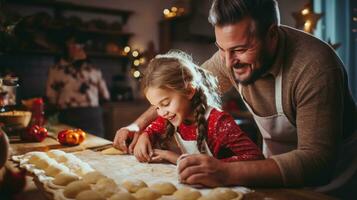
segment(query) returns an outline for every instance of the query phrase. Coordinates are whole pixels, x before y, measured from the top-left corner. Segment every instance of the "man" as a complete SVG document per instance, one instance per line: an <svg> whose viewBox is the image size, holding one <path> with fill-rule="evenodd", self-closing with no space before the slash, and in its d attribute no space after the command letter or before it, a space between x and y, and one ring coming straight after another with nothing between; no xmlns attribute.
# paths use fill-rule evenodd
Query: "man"
<svg viewBox="0 0 357 200"><path fill-rule="evenodd" d="M337 191L356 180L351 178L356 173L356 125L357 117L356 106L349 92L347 77L341 61L332 49L325 43L305 33L279 24L279 12L275 0L214 0L210 12L209 21L214 27L218 52L202 65L218 77L222 92L226 91L233 86L237 89L248 108L251 112L262 134L263 140L263 152L268 159L259 161L224 163L205 155L193 155L186 157L180 161L178 169L182 182L189 184L201 184L209 186L230 185L263 186L283 186L287 187L302 186L319 186L329 183L329 185L319 188L319 191ZM118 131L114 143L118 148L126 150L125 141L129 132L129 128L123 128ZM152 107L135 122L137 129L142 130L154 116ZM129 147L130 152L139 134L135 134L134 140ZM341 160L342 153L346 159Z"/></svg>

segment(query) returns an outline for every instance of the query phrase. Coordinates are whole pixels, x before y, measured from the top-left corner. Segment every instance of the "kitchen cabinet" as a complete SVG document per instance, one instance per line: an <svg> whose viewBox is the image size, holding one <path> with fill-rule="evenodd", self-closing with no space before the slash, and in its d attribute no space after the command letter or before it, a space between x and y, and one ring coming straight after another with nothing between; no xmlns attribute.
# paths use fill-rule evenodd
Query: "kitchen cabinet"
<svg viewBox="0 0 357 200"><path fill-rule="evenodd" d="M52 1L36 0L32 1L22 0L11 0L4 3L4 9L13 21L17 21L13 42L6 48L0 50L3 54L20 55L27 54L32 55L59 56L61 51L61 45L63 45L63 37L67 34L69 30L72 31L85 42L85 50L90 58L113 59L127 60L128 58L123 50L128 43L133 34L123 31L122 28L133 13L132 11L118 9L89 6L72 3L50 0ZM29 11L33 11L30 15L19 13L20 10ZM88 16L85 20L83 16ZM110 22L112 18L116 19Z"/></svg>

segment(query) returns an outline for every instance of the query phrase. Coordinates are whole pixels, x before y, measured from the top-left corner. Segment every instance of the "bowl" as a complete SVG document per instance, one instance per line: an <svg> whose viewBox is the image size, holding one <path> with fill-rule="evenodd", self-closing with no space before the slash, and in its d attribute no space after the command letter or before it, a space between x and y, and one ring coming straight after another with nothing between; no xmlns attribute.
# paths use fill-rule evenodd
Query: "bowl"
<svg viewBox="0 0 357 200"><path fill-rule="evenodd" d="M27 127L31 119L31 117L32 113L28 111L24 111L12 110L14 111L9 111L1 113L0 114L0 123L3 123L5 127L16 129L25 128Z"/></svg>

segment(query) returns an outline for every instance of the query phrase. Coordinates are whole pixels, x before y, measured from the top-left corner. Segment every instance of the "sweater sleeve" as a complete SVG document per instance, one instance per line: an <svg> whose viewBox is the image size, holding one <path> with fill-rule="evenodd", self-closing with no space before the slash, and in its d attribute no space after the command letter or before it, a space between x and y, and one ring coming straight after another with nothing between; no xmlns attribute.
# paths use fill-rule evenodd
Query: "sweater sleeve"
<svg viewBox="0 0 357 200"><path fill-rule="evenodd" d="M215 138L214 145L214 151L215 157L227 162L238 161L254 160L265 159L262 153L259 149L249 138L234 121L233 117L232 117L226 113L222 113L217 119L214 130L216 133L212 134Z"/></svg>
<svg viewBox="0 0 357 200"><path fill-rule="evenodd" d="M166 119L165 119L161 117L157 117L152 123L147 126L144 132L146 132L149 136L151 140L154 140L158 135L163 134L165 133L166 125Z"/></svg>

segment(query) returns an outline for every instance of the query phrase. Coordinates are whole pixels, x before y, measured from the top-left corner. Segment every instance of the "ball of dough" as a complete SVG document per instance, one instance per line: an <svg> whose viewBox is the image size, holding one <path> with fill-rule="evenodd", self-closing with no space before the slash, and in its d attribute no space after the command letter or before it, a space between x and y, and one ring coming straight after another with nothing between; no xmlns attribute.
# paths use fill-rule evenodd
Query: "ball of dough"
<svg viewBox="0 0 357 200"><path fill-rule="evenodd" d="M156 200L180 200L176 197L172 196L161 196L161 197Z"/></svg>
<svg viewBox="0 0 357 200"><path fill-rule="evenodd" d="M147 187L147 184L144 182L140 180L127 180L129 181L125 181L122 183L122 187L123 187L128 191L132 193L137 192L139 189Z"/></svg>
<svg viewBox="0 0 357 200"><path fill-rule="evenodd" d="M61 173L55 176L53 181L51 182L56 185L65 186L74 181L79 180L79 177L76 175L72 173L61 172Z"/></svg>
<svg viewBox="0 0 357 200"><path fill-rule="evenodd" d="M174 192L173 196L177 198L179 200L195 200L199 198L200 196L201 198L201 193L199 191L186 187L184 187L179 189L175 192Z"/></svg>
<svg viewBox="0 0 357 200"><path fill-rule="evenodd" d="M57 161L61 163L70 162L80 162L81 160L74 155L69 153L66 153L66 154L59 156L58 160Z"/></svg>
<svg viewBox="0 0 357 200"><path fill-rule="evenodd" d="M127 192L121 191L118 192L109 198L108 200L137 200L134 196Z"/></svg>
<svg viewBox="0 0 357 200"><path fill-rule="evenodd" d="M75 198L80 192L85 190L89 190L91 189L89 184L83 181L79 180L78 181L74 181L68 184L64 189L63 193L65 197L70 198Z"/></svg>
<svg viewBox="0 0 357 200"><path fill-rule="evenodd" d="M66 152L59 150L51 150L47 152L47 155L51 158L56 159L54 160L59 161L62 155L63 157L66 153Z"/></svg>
<svg viewBox="0 0 357 200"><path fill-rule="evenodd" d="M229 200L234 198L238 196L238 194L234 191L232 189L226 188L216 188L212 190L207 194L208 197L213 196L211 197L216 197L216 198L218 197L223 200Z"/></svg>
<svg viewBox="0 0 357 200"><path fill-rule="evenodd" d="M49 159L49 158L46 153L42 152L28 152L30 153L26 154L26 158L27 156L29 160L28 159L28 163L33 164L34 164L40 159Z"/></svg>
<svg viewBox="0 0 357 200"><path fill-rule="evenodd" d="M97 171L93 171L88 173L87 173L81 178L83 178L82 180L88 183L92 184L96 183L99 179L104 178L106 177L101 173Z"/></svg>
<svg viewBox="0 0 357 200"><path fill-rule="evenodd" d="M48 157L47 158L43 158L37 159L36 162L35 160L33 164L34 164L36 168L40 169L44 169L43 170L56 163L58 163L55 160Z"/></svg>
<svg viewBox="0 0 357 200"><path fill-rule="evenodd" d="M144 188L139 189L135 194L134 192L133 196L139 200L155 200L161 196L159 193L154 190L153 190L149 188L146 187Z"/></svg>
<svg viewBox="0 0 357 200"><path fill-rule="evenodd" d="M86 190L81 192L76 196L76 200L104 200L107 198L105 198L99 193L95 191L91 190Z"/></svg>
<svg viewBox="0 0 357 200"><path fill-rule="evenodd" d="M109 178L102 178L93 186L94 190L100 192L103 196L107 198L113 195L114 194L119 191L118 185L115 182L115 181Z"/></svg>
<svg viewBox="0 0 357 200"><path fill-rule="evenodd" d="M156 183L150 186L149 188L150 188L158 192L159 194L164 195L170 195L174 193L177 189L176 188L173 184L168 182L163 182L165 183Z"/></svg>
<svg viewBox="0 0 357 200"><path fill-rule="evenodd" d="M54 177L60 173L63 172L68 172L70 171L68 167L64 166L63 164L55 163L51 165L45 169L45 175L49 176Z"/></svg>
<svg viewBox="0 0 357 200"><path fill-rule="evenodd" d="M94 171L94 169L88 164L82 161L78 162L80 163L77 163L76 167L73 168L73 172L80 176L83 176L88 173Z"/></svg>

